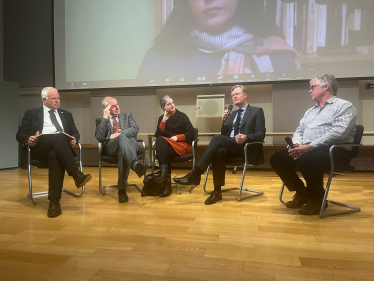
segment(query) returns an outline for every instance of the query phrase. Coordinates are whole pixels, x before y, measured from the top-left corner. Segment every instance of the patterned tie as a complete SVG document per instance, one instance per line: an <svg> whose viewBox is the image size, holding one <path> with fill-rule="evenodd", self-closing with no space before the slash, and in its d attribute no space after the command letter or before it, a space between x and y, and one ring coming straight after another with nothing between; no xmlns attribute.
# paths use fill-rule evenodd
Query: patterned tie
<svg viewBox="0 0 374 281"><path fill-rule="evenodd" d="M119 128L120 128L119 124L116 119L116 117L114 117L112 118L113 122L113 133L117 133L119 132Z"/></svg>
<svg viewBox="0 0 374 281"><path fill-rule="evenodd" d="M52 123L56 128L58 132L62 132L63 130L58 122L56 117L55 115L55 111L51 109L50 111L49 109L50 118Z"/></svg>
<svg viewBox="0 0 374 281"><path fill-rule="evenodd" d="M241 118L241 112L243 111L242 109L238 109L237 114L236 121L234 129L234 135L235 137L238 133L239 135L239 130Z"/></svg>

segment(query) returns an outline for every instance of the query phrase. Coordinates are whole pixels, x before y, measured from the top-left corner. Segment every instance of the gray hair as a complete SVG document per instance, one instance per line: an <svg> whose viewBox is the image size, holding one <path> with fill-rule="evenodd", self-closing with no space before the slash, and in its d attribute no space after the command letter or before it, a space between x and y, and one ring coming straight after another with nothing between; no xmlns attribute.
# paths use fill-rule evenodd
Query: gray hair
<svg viewBox="0 0 374 281"><path fill-rule="evenodd" d="M243 94L247 94L247 89L242 85L236 85L232 87L231 90L231 94L233 91L234 90L237 88L240 88Z"/></svg>
<svg viewBox="0 0 374 281"><path fill-rule="evenodd" d="M103 108L106 108L108 105L110 100L114 98L112 97L106 96L108 97L106 97L102 100L102 104Z"/></svg>
<svg viewBox="0 0 374 281"><path fill-rule="evenodd" d="M163 96L160 100L160 105L163 110L166 104L167 99L173 99L168 95Z"/></svg>
<svg viewBox="0 0 374 281"><path fill-rule="evenodd" d="M57 91L57 89L53 87L46 87L42 89L41 94L41 98L44 99L42 98L48 99L48 94L49 90L53 89Z"/></svg>
<svg viewBox="0 0 374 281"><path fill-rule="evenodd" d="M328 85L329 85L329 89L330 93L336 96L338 91L338 83L334 75L324 74L322 75L316 76L312 79L310 80L310 84L314 81L316 81L316 85L321 86L319 87L324 87Z"/></svg>

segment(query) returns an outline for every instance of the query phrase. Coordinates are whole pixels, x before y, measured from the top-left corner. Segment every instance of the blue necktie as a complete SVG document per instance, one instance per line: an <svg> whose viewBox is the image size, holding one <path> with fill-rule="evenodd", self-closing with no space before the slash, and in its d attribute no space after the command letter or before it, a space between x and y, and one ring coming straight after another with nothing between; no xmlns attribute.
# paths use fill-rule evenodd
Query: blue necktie
<svg viewBox="0 0 374 281"><path fill-rule="evenodd" d="M238 133L239 135L239 130L241 118L241 112L243 111L242 109L238 109L237 113L235 126L234 129L234 135L235 137Z"/></svg>
<svg viewBox="0 0 374 281"><path fill-rule="evenodd" d="M52 123L56 128L58 132L62 132L63 130L58 122L56 117L55 114L54 110L50 109L52 110L49 110L50 118Z"/></svg>

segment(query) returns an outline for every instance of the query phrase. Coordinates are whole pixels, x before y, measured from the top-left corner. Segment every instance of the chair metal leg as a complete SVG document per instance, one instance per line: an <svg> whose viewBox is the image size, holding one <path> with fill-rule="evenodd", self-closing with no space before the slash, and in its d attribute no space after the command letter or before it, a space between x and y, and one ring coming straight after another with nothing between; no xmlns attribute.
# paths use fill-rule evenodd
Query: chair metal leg
<svg viewBox="0 0 374 281"><path fill-rule="evenodd" d="M222 192L225 192L233 190L237 190L239 191L237 199L237 201L241 201L247 199L263 195L264 193L263 191L253 190L254 189L243 188L244 181L246 172L246 164L243 169L243 172L240 186L239 187L235 187L223 189L222 188ZM206 186L209 170L210 169L208 166L206 174L203 188L204 190L207 194L210 194L214 191L207 191ZM242 196L242 191L246 191L254 193L254 194L249 195L245 196Z"/></svg>
<svg viewBox="0 0 374 281"><path fill-rule="evenodd" d="M337 215L352 213L360 212L362 210L358 207L354 206L343 203L337 201L329 200L327 199L329 191L331 184L332 178L334 175L333 166L332 169L329 175L323 200L319 214L319 218ZM344 207L349 209L349 210L326 213L325 214L325 209L324 207L326 202Z"/></svg>
<svg viewBox="0 0 374 281"><path fill-rule="evenodd" d="M279 195L279 199L281 203L285 205L287 203L285 202L284 202L282 198L285 185L283 181L282 183L281 190Z"/></svg>

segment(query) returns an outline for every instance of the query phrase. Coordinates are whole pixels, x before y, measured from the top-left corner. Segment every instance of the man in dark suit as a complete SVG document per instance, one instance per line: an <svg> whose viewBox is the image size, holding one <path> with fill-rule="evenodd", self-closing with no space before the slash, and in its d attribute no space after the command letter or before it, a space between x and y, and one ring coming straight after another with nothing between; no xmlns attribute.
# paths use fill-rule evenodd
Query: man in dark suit
<svg viewBox="0 0 374 281"><path fill-rule="evenodd" d="M221 130L221 135L217 135L213 137L206 151L202 156L199 162L192 172L181 178L173 179L178 183L185 185L200 185L201 176L211 162L213 166L213 173L214 189L213 193L209 196L205 202L206 205L214 204L218 201L222 200L221 187L225 185L225 162L226 158L237 157L243 156L244 147L247 142L256 142L264 140L266 130L264 113L262 108L252 107L247 103L247 90L242 85L237 85L231 88L231 94L233 102L239 109L231 113L228 119L224 117L228 114L228 110L225 110L222 116L224 121ZM260 164L265 162L261 145L256 144L249 147L248 154L249 162L253 164Z"/></svg>
<svg viewBox="0 0 374 281"><path fill-rule="evenodd" d="M102 102L103 108L103 116L96 119L96 129L95 136L98 141L102 142L106 153L111 156L118 156L118 188L119 202L122 203L128 202L128 197L126 192L127 186L127 180L129 173L130 167L136 172L139 177L144 176L148 168L148 165L143 165L138 161L137 154L140 153L141 149L137 141L137 136L139 129L131 113L121 113L117 100L111 97L105 97Z"/></svg>
<svg viewBox="0 0 374 281"><path fill-rule="evenodd" d="M62 189L65 171L74 178L76 186L79 188L86 184L92 178L90 174L84 175L78 168L74 158L75 154L71 146L75 145L79 140L80 136L75 124L71 113L67 111L59 109L60 103L60 97L58 92L55 88L47 87L42 90L41 95L43 102L43 107L27 110L24 115L21 126L17 133L16 138L21 144L30 146L32 158L40 160L48 161L49 173L49 187L48 198L50 201L49 208L47 213L49 217L54 217L58 216L62 213L60 203ZM70 141L60 132L64 132L73 137Z"/></svg>

